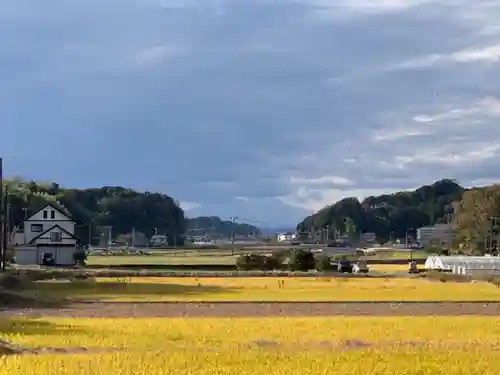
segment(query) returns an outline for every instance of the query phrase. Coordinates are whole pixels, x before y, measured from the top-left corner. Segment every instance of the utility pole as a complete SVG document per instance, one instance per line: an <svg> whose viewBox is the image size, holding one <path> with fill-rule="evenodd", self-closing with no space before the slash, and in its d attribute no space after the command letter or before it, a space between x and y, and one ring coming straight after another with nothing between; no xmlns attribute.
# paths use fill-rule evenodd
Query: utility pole
<svg viewBox="0 0 500 375"><path fill-rule="evenodd" d="M5 220L4 211L4 197L3 174L3 158L0 157L0 251L2 263L1 265L3 271L4 267L3 261L5 249L4 246L5 243L4 240L6 234L5 233L4 218Z"/></svg>
<svg viewBox="0 0 500 375"><path fill-rule="evenodd" d="M135 248L135 228L132 228L132 247Z"/></svg>
<svg viewBox="0 0 500 375"><path fill-rule="evenodd" d="M325 244L328 245L329 241L329 237L330 225L327 225L326 228L326 239Z"/></svg>
<svg viewBox="0 0 500 375"><path fill-rule="evenodd" d="M237 219L237 217L236 216L232 216L230 217L232 224L231 232L232 234L232 254L234 257L235 249L235 222Z"/></svg>
<svg viewBox="0 0 500 375"><path fill-rule="evenodd" d="M409 228L405 230L405 246L407 250L408 248L408 234L409 230L413 229L411 228Z"/></svg>
<svg viewBox="0 0 500 375"><path fill-rule="evenodd" d="M8 202L8 189L6 186L5 190L4 205L5 208L4 213L4 229L3 234L4 232L3 243L3 250L1 254L1 264L2 272L5 272L6 268L6 251L8 250L9 244L10 231L9 228L10 209L10 205Z"/></svg>

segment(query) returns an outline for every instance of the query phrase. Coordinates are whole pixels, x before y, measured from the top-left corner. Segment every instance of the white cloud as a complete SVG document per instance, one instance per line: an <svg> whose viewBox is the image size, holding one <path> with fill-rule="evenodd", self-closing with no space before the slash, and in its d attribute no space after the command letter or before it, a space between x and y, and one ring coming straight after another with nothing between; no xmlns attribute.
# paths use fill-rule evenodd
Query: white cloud
<svg viewBox="0 0 500 375"><path fill-rule="evenodd" d="M453 53L448 57L453 61L459 63L489 62L498 62L500 59L500 43L495 45L479 48L473 48L467 49Z"/></svg>
<svg viewBox="0 0 500 375"><path fill-rule="evenodd" d="M51 1L41 6L34 0L10 2L0 15L0 31L9 30L9 38L0 39L0 123L16 123L7 129L9 140L2 149L14 173L54 180L69 186L95 185L111 182L132 187L152 186L184 202L182 207L200 214L247 217L256 220L284 223L301 219L306 212L351 195L360 197L414 187L448 176L468 185L471 181L490 181L500 176L498 166L500 78L498 74L500 3L488 0L252 0L127 0ZM100 152L79 154L56 169L39 171L33 163L33 153L19 154L19 149L36 150L36 145L54 143L53 134L76 140L82 149L99 148ZM52 161L63 146L71 150L71 141L36 156L38 164ZM384 69L394 62L403 62L395 69ZM44 128L33 126L42 120Z"/></svg>
<svg viewBox="0 0 500 375"><path fill-rule="evenodd" d="M159 63L171 58L176 57L184 56L190 51L185 47L162 45L157 45L152 47L146 48L141 50L132 56L132 62L133 64L141 66Z"/></svg>
<svg viewBox="0 0 500 375"><path fill-rule="evenodd" d="M475 47L463 49L458 51L446 54L432 54L425 56L419 57L399 63L390 68L389 70L398 70L428 68L437 65L462 64L481 63L495 63L500 61L500 44L493 45L482 47Z"/></svg>
<svg viewBox="0 0 500 375"><path fill-rule="evenodd" d="M350 190L328 189L308 189L304 187L301 187L293 193L277 198L287 205L304 209L310 212L315 212L342 199L350 197L355 197L360 200L373 195L378 195L391 193L398 189L393 188L377 189L356 189Z"/></svg>
<svg viewBox="0 0 500 375"><path fill-rule="evenodd" d="M290 183L293 185L323 185L328 184L348 186L353 184L353 181L345 177L341 176L336 176L333 175L329 176L322 176L314 178L293 177L295 176L290 177Z"/></svg>
<svg viewBox="0 0 500 375"><path fill-rule="evenodd" d="M236 200L240 200L241 201L248 202L249 200L249 198L245 196L238 196L233 198Z"/></svg>
<svg viewBox="0 0 500 375"><path fill-rule="evenodd" d="M384 129L376 131L374 137L375 141L394 141L403 138L415 137L428 135L432 135L434 133L429 129L425 129L397 127L393 129Z"/></svg>

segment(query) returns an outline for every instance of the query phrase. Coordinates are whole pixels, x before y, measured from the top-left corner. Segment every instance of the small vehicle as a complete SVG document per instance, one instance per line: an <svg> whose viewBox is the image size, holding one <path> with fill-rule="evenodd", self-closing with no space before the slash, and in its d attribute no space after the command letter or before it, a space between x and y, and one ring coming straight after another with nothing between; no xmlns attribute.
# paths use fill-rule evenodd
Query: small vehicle
<svg viewBox="0 0 500 375"><path fill-rule="evenodd" d="M42 265L47 266L54 266L55 264L55 259L52 253L43 253L42 256Z"/></svg>
<svg viewBox="0 0 500 375"><path fill-rule="evenodd" d="M352 273L353 271L353 267L352 263L348 260L339 260L334 266L334 268L337 272L342 273Z"/></svg>
<svg viewBox="0 0 500 375"><path fill-rule="evenodd" d="M356 273L362 273L366 274L369 272L369 268L366 262L364 261L357 261L353 266L353 272Z"/></svg>

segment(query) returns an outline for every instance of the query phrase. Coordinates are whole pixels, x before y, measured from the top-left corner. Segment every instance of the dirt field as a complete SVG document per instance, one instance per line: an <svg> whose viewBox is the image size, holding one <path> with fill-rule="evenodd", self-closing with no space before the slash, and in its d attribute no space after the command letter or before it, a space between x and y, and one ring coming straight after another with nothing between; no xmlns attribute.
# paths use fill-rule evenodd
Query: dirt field
<svg viewBox="0 0 500 375"><path fill-rule="evenodd" d="M187 303L183 302L161 303L96 303L75 303L61 309L43 308L13 309L0 311L0 316L63 317L221 317L298 316L424 316L432 315L437 316L477 315L488 316L500 316L500 303L464 302L407 302L401 303L373 302L362 302L312 303L308 302L258 303L247 302L215 303Z"/></svg>

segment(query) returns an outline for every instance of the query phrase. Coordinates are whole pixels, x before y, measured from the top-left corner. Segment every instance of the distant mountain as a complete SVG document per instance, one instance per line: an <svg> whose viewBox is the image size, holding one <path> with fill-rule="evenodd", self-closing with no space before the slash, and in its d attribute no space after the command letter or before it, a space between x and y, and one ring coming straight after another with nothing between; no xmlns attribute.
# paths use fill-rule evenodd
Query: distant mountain
<svg viewBox="0 0 500 375"><path fill-rule="evenodd" d="M186 232L188 236L206 236L223 237L227 238L232 236L233 230L236 235L243 236L260 236L262 233L260 229L256 226L244 223L234 223L228 220L221 220L219 217L213 216L208 217L204 216L203 217L189 218L186 219Z"/></svg>
<svg viewBox="0 0 500 375"><path fill-rule="evenodd" d="M408 230L412 230L423 226L446 222L447 216L452 207L454 202L459 201L466 190L453 180L445 179L430 185L423 186L413 191L405 191L369 197L360 202L357 198L346 198L324 208L312 215L305 218L297 227L298 231L305 233L313 233L325 228L343 233L365 233L370 232L374 233L379 241L384 242L391 238L404 238Z"/></svg>

